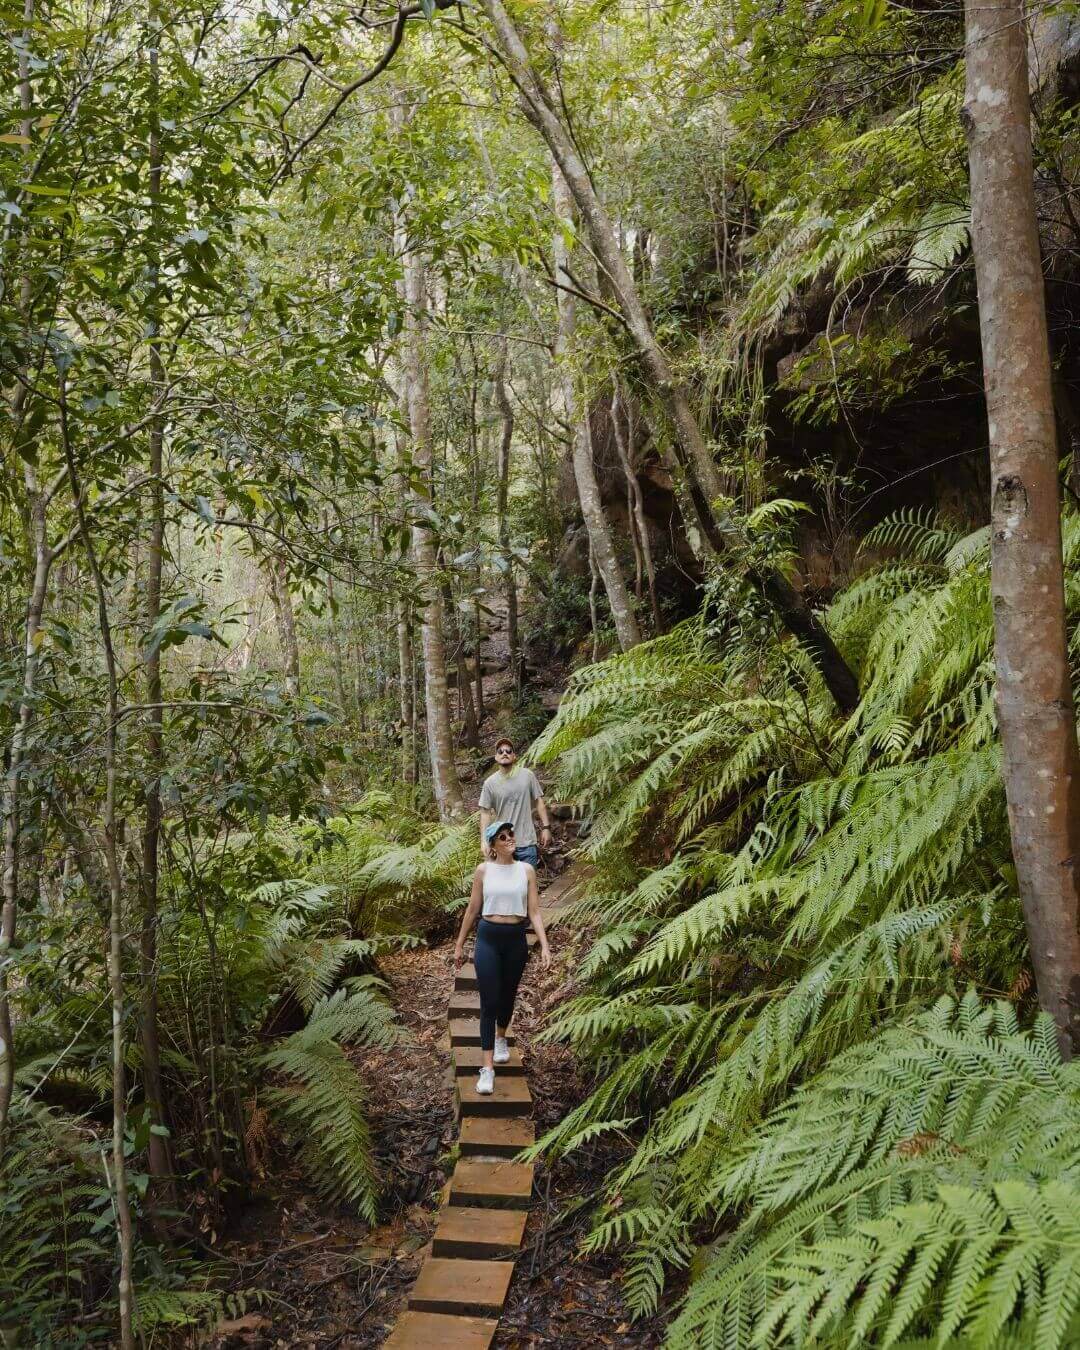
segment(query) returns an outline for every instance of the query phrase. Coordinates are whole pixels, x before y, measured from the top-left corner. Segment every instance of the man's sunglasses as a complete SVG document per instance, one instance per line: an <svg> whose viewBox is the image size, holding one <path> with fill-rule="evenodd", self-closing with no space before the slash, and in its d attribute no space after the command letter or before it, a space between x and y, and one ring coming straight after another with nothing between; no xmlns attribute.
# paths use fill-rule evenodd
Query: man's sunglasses
<svg viewBox="0 0 1080 1350"><path fill-rule="evenodd" d="M495 752L496 756L512 754L514 753L513 748L508 746L499 747Z"/></svg>

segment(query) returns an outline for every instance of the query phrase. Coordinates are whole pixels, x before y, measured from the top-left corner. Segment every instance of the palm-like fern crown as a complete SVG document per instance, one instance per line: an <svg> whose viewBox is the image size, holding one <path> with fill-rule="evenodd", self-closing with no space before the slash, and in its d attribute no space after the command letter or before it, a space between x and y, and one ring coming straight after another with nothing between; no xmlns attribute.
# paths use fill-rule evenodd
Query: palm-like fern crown
<svg viewBox="0 0 1080 1350"><path fill-rule="evenodd" d="M536 1147L568 1151L607 1133L633 1141L610 1181L616 1205L599 1213L590 1244L628 1243L628 1294L638 1311L653 1309L670 1265L685 1265L713 1231L738 1226L695 1271L683 1313L670 1331L673 1345L890 1344L929 1334L934 1344L1007 1345L1020 1327L1041 1348L1075 1343L1080 1286L1079 1197L1075 1135L1080 1079L1060 1063L1047 1025L1022 1032L1011 1004L983 1005L966 987L1024 994L1025 939L1011 862L994 717L988 533L961 535L929 517L907 514L878 527L865 546L894 555L850 586L829 609L826 622L862 682L857 711L841 722L811 663L789 642L700 617L665 637L579 674L536 753L559 764L560 791L595 822L585 850L598 871L576 914L598 934L581 963L586 990L564 1006L546 1034L567 1039L597 1068L597 1089ZM1080 610L1080 519L1064 519L1069 612Z"/></svg>

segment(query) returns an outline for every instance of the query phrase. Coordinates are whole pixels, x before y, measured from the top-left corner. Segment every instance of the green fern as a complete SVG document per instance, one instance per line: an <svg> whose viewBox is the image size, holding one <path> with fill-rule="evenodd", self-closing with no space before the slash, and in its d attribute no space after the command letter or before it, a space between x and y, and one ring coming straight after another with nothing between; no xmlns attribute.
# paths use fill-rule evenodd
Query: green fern
<svg viewBox="0 0 1080 1350"><path fill-rule="evenodd" d="M828 1344L859 1346L872 1334L889 1346L930 1323L943 1346L962 1336L976 1346L995 1345L1011 1319L1026 1318L1039 1349L1068 1345L1080 1288L1074 1290L1080 1208L1080 1077L1074 1065L1061 1065L1052 1026L1043 1018L1033 1033L1021 1033L1009 1005L983 1005L971 994L959 1005L943 1002L924 1017L849 1050L762 1124L718 1174L714 1203L745 1206L747 1215L692 1291L669 1339L674 1347L723 1344L736 1320L742 1323L738 1345L801 1343L808 1325Z"/></svg>
<svg viewBox="0 0 1080 1350"><path fill-rule="evenodd" d="M354 981L352 994L342 990L316 1004L305 1027L280 1041L260 1058L267 1070L288 1080L286 1086L270 1088L264 1098L290 1134L301 1143L301 1159L318 1186L327 1194L353 1203L370 1222L375 1221L377 1189L361 1081L342 1044L391 1046L396 1037L390 1010L371 983L357 989Z"/></svg>
<svg viewBox="0 0 1080 1350"><path fill-rule="evenodd" d="M626 1142L589 1244L626 1246L627 1291L637 1313L656 1307L668 1269L690 1263L691 1289L671 1337L677 1346L896 1343L940 1326L954 1305L944 1300L972 1245L962 1229L926 1222L902 1254L905 1230L942 1204L939 1182L1002 1203L995 1187L1012 1181L1036 1191L1047 1263L1061 1201L1044 1198L1047 1185L1073 1185L1067 1141L1075 1131L1075 1085L1042 1026L1023 1034L1009 1005L939 1001L973 976L988 988L1024 988L1025 939L1011 863L993 708L987 532L965 536L931 517L906 515L882 524L867 544L895 555L857 580L828 611L829 629L859 673L863 696L853 716L841 721L810 662L781 635L743 635L742 621L703 617L577 676L536 752L558 766L559 790L595 821L585 852L596 871L567 919L596 933L580 967L586 989L560 1007L545 1034L569 1042L595 1074L595 1090L529 1152L560 1154L602 1138ZM956 1344L990 1345L1020 1323L1065 1345L1071 1312L1052 1325L1046 1305L1014 1280L1012 1300L996 1331L976 1303L948 1323ZM1068 513L1063 523L1070 617L1080 619L1080 521ZM737 1224L709 1262L688 1256L694 1239ZM1003 1258L974 1281L1009 1279Z"/></svg>

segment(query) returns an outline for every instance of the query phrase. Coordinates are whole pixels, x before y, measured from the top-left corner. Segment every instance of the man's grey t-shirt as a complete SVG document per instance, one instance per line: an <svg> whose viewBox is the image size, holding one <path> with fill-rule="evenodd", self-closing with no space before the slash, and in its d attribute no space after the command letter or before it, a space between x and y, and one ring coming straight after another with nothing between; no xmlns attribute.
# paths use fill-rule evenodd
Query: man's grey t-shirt
<svg viewBox="0 0 1080 1350"><path fill-rule="evenodd" d="M533 821L532 804L544 794L534 773L526 767L517 766L508 776L497 770L484 781L479 799L480 808L491 812L494 821L508 820L514 824L515 845L519 847L536 844L537 838Z"/></svg>

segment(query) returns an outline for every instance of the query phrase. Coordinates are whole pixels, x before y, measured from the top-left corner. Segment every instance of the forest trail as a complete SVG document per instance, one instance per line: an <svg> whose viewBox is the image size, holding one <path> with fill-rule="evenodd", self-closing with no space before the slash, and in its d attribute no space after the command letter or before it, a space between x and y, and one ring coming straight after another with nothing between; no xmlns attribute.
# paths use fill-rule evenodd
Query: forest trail
<svg viewBox="0 0 1080 1350"><path fill-rule="evenodd" d="M444 1192L433 1238L403 1312L385 1345L393 1350L422 1350L435 1344L448 1350L487 1350L495 1336L524 1237L536 1167L514 1160L518 1151L535 1142L532 1097L516 1035L510 1030L511 1062L498 1070L494 1094L486 1099L476 1094L474 1078L480 1065L479 1002L475 967L469 962L458 971L447 1013L448 1047L452 1067L455 1114L458 1123L457 1164ZM543 891L542 913L546 926L553 927L580 878L572 867ZM529 947L535 947L536 935L529 933Z"/></svg>
<svg viewBox="0 0 1080 1350"><path fill-rule="evenodd" d="M585 874L570 858L579 827L551 802L554 836L540 871L542 909L555 957L548 972L530 959L520 989L512 1036L513 1058L490 1105L472 1092L478 1051L478 1008L471 962L454 974L452 932L418 949L387 954L379 963L404 1034L394 1050L360 1049L351 1053L367 1087L369 1124L382 1184L385 1221L373 1230L343 1207L323 1207L311 1193L297 1157L266 1156L263 1193L237 1220L222 1250L238 1272L234 1287L260 1290L261 1310L224 1321L201 1344L217 1350L374 1350L380 1347L494 1347L498 1350L615 1345L631 1350L658 1344L659 1322L651 1317L631 1324L619 1290L619 1261L604 1253L582 1257L576 1248L587 1227L588 1205L607 1165L603 1149L586 1150L573 1159L521 1169L510 1158L557 1123L588 1093L570 1048L536 1040L553 1009L576 990L572 969L587 935L558 920ZM497 600L483 650L485 700L493 710L511 691L504 613ZM561 672L550 670L530 687L545 715L554 715L562 694ZM463 1295L462 1265L488 1283ZM500 730L498 714L490 714L481 730L486 745ZM473 810L480 782L462 782ZM484 1194L466 1189L491 1170ZM498 1196L504 1179L518 1188ZM442 1298L449 1276L452 1296Z"/></svg>

